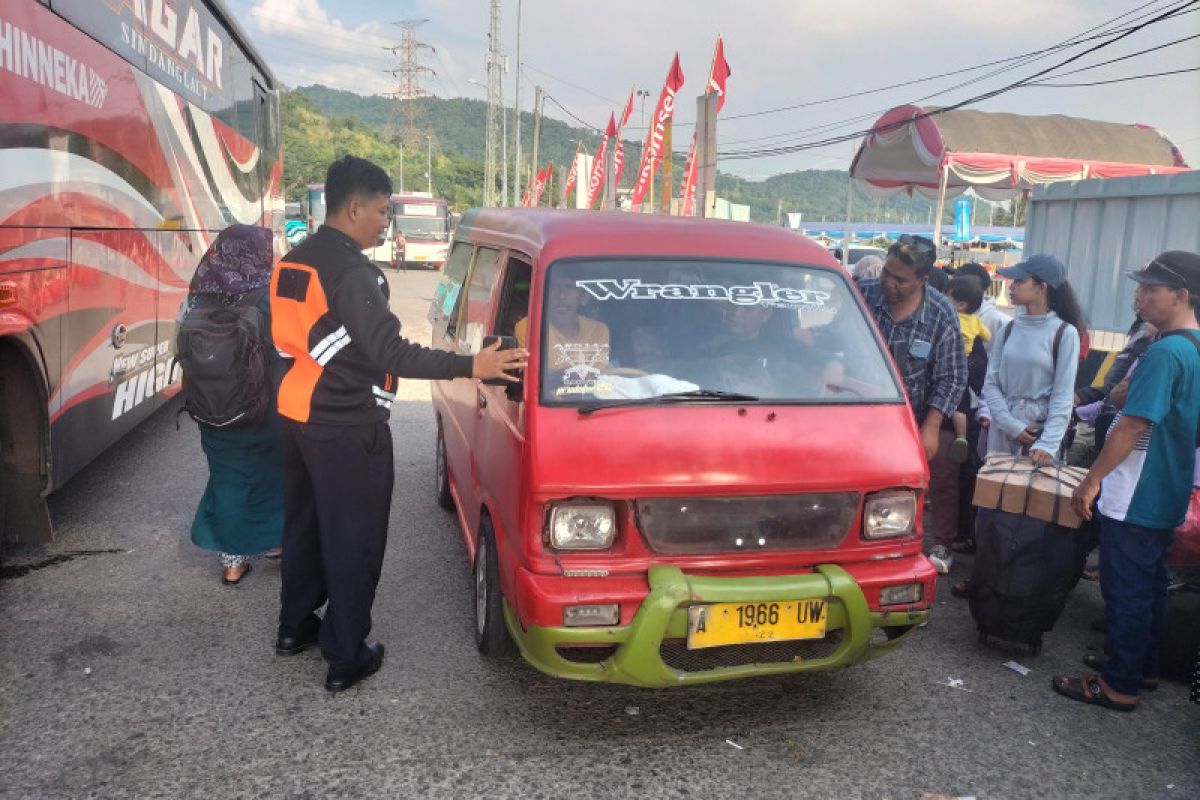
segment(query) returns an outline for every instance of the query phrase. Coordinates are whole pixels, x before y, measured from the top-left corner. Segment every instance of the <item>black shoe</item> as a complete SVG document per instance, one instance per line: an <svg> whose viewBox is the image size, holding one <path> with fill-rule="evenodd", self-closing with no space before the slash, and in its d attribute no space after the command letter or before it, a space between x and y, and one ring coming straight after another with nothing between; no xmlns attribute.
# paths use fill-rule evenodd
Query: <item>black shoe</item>
<svg viewBox="0 0 1200 800"><path fill-rule="evenodd" d="M318 644L320 624L320 618L311 616L311 624L304 626L300 634L294 634L290 632L281 625L278 632L275 651L278 656L291 656L296 655Z"/></svg>
<svg viewBox="0 0 1200 800"><path fill-rule="evenodd" d="M382 643L375 641L364 645L371 655L367 662L347 668L330 666L325 683L326 690L332 693L343 691L350 688L362 680L372 675L380 669L383 661L385 649Z"/></svg>

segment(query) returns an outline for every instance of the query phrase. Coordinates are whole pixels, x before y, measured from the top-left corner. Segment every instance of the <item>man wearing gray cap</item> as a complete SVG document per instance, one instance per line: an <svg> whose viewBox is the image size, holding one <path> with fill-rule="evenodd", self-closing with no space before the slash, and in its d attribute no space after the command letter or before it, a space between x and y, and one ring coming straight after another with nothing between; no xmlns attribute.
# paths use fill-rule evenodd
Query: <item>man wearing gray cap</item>
<svg viewBox="0 0 1200 800"><path fill-rule="evenodd" d="M1098 493L1101 536L1101 582L1111 655L1106 661L1090 655L1084 661L1101 672L1080 678L1054 677L1054 690L1074 700L1122 711L1136 709L1140 689L1156 687L1160 672L1160 652L1164 637L1168 578L1165 562L1177 526L1184 521L1194 481L1197 430L1200 419L1200 327L1197 323L1197 308L1200 304L1200 254L1171 250L1158 256L1141 270L1128 275L1138 283L1135 305L1142 318L1159 330L1163 337L1147 350L1131 380L1126 404L1114 423L1098 459L1075 492L1072 503L1075 511L1088 520Z"/></svg>

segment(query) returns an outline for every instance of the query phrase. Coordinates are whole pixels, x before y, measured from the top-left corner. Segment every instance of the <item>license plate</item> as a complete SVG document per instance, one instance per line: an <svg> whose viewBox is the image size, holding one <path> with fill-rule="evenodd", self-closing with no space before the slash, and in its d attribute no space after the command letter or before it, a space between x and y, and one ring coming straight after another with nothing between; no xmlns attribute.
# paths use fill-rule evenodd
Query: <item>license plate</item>
<svg viewBox="0 0 1200 800"><path fill-rule="evenodd" d="M428 260L428 257L423 255L416 255L413 260L416 261L424 261Z"/></svg>
<svg viewBox="0 0 1200 800"><path fill-rule="evenodd" d="M828 603L823 599L752 603L729 603L693 606L689 608L688 649L696 649L723 645L823 638L826 632Z"/></svg>

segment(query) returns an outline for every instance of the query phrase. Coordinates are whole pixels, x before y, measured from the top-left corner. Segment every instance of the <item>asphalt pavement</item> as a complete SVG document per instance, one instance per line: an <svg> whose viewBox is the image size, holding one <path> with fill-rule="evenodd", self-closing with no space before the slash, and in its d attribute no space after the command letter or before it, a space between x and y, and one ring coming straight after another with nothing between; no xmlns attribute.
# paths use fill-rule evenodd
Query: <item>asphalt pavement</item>
<svg viewBox="0 0 1200 800"><path fill-rule="evenodd" d="M1200 798L1200 708L1188 703L1186 686L1168 681L1129 715L1072 703L1050 692L1051 675L1083 672L1079 657L1100 645L1087 623L1102 613L1098 587L1082 583L1040 656L978 644L965 602L953 599L943 578L931 623L891 657L829 673L664 690L572 683L543 676L518 659L492 663L478 655L473 645L471 581L457 521L434 503L434 425L426 384L409 382L392 411L397 473L389 545L375 610L374 634L389 647L382 671L349 692L332 696L323 690L324 664L315 652L284 660L272 653L279 585L278 564L261 560L240 586L223 587L215 557L192 546L187 531L207 474L195 427L187 418L176 431L174 406L161 411L52 496L57 539L47 546L7 551L0 583L0 798L187 798L464 797L531 798L920 798L927 794L980 798ZM405 334L427 344L425 312L437 275L428 271L389 275ZM1030 669L1025 676L1003 665L1010 659ZM970 559L959 559L954 578L966 575Z"/></svg>

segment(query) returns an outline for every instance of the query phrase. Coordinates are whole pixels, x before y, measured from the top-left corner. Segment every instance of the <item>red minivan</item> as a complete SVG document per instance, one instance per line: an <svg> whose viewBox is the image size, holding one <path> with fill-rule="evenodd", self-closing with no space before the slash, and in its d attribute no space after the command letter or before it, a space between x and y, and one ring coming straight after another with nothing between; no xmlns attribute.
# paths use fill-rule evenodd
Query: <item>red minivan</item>
<svg viewBox="0 0 1200 800"><path fill-rule="evenodd" d="M921 508L928 474L913 417L885 346L849 278L823 248L783 228L660 216L523 209L476 209L464 215L430 310L434 347L475 354L488 336L512 337L532 353L520 383L502 386L462 380L434 383L439 504L456 510L473 571L477 645L487 655L501 654L513 644L538 669L554 676L656 687L845 666L884 654L927 617L935 590L935 571L921 552Z"/></svg>

